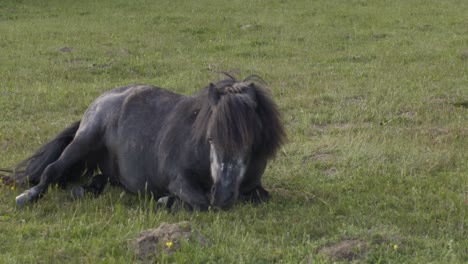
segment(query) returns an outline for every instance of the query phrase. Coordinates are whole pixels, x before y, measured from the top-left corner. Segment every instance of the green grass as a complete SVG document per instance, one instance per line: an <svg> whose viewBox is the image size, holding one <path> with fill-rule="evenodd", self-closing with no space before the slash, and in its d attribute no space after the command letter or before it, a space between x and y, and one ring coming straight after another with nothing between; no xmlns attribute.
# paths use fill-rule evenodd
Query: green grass
<svg viewBox="0 0 468 264"><path fill-rule="evenodd" d="M365 263L468 263L468 111L463 105L468 99L468 3L464 1L336 1L170 1L114 1L2 0L0 7L0 167L8 167L25 158L70 123L78 119L95 97L112 87L132 83L155 84L183 94L191 94L220 77L215 71L226 70L243 77L253 73L261 75L270 85L282 113L289 140L269 166L264 178L265 187L274 195L271 202L262 206L239 205L227 212L185 213L172 214L153 209L151 200L128 194L117 188L108 188L102 197L75 202L68 199L68 191L54 188L37 203L22 209L15 208L14 199L22 190L0 188L0 263L130 263L138 261L127 245L143 230L157 227L162 222L191 221L195 230L209 239L207 246L189 242L173 255L160 255L155 261L183 263L327 263L333 261L317 253L322 248L350 238L367 242L367 252L355 261Z"/></svg>

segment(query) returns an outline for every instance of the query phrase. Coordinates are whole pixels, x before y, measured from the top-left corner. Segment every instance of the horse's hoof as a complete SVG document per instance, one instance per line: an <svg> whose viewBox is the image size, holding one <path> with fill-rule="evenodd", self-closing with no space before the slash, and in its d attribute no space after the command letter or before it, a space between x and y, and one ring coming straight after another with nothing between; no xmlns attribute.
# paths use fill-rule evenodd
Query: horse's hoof
<svg viewBox="0 0 468 264"><path fill-rule="evenodd" d="M84 198L85 194L85 189L81 186L74 186L71 190L71 195L72 199L80 199Z"/></svg>
<svg viewBox="0 0 468 264"><path fill-rule="evenodd" d="M172 205L174 201L174 198L170 196L167 196L159 198L157 202L156 203L156 207L161 208L169 209Z"/></svg>
<svg viewBox="0 0 468 264"><path fill-rule="evenodd" d="M21 207L31 202L31 198L29 192L25 192L20 195L16 197L16 205L19 207Z"/></svg>

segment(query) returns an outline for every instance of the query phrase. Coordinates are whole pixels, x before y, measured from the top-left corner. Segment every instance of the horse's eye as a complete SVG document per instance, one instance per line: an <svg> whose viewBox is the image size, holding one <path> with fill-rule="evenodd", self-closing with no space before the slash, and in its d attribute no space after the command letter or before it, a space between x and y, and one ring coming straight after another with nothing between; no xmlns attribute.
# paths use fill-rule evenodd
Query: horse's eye
<svg viewBox="0 0 468 264"><path fill-rule="evenodd" d="M209 143L212 143L212 138L210 136L208 139Z"/></svg>

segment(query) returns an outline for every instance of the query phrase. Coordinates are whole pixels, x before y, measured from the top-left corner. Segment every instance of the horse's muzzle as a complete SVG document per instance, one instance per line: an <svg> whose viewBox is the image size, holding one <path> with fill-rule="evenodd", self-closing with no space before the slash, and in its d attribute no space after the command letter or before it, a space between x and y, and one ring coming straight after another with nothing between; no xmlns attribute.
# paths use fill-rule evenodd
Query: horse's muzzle
<svg viewBox="0 0 468 264"><path fill-rule="evenodd" d="M214 186L213 185L210 202L213 207L220 209L229 209L234 203L237 197L234 191L220 190Z"/></svg>

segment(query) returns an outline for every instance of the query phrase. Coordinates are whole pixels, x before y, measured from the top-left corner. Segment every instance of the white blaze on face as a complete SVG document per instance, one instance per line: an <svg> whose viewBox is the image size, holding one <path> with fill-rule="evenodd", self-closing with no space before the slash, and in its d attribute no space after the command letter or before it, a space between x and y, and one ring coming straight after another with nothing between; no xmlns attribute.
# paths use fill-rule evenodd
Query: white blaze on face
<svg viewBox="0 0 468 264"><path fill-rule="evenodd" d="M238 183L238 186L243 179L246 171L246 167L245 163L241 160L239 160L237 161L239 168L240 166L240 173Z"/></svg>
<svg viewBox="0 0 468 264"><path fill-rule="evenodd" d="M239 174L237 178L237 185L239 185L243 178L246 171L246 166L242 159L237 159L235 162L231 163L221 163L215 147L211 143L210 145L211 169L211 173L212 179L214 183L218 182L219 179L218 179L220 172L224 170L227 165L227 170L232 170L235 165L239 170Z"/></svg>
<svg viewBox="0 0 468 264"><path fill-rule="evenodd" d="M210 150L211 168L211 175L214 183L218 182L217 181L218 173L222 168L221 169L221 164L219 162L218 156L213 145L214 144L210 144Z"/></svg>

